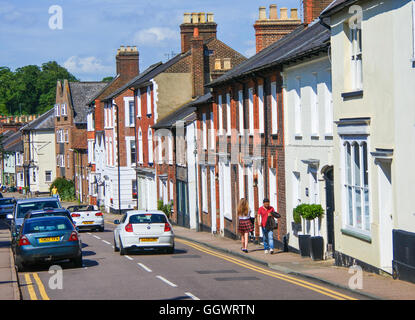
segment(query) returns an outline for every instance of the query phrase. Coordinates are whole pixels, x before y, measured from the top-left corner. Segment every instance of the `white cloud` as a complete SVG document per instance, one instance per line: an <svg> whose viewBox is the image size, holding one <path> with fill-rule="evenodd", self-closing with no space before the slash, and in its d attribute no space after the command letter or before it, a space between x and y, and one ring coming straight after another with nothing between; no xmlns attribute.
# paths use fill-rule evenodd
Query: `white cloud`
<svg viewBox="0 0 415 320"><path fill-rule="evenodd" d="M173 40L179 40L179 35L177 31L169 28L161 27L151 27L153 28L144 29L139 31L135 34L133 39L138 45L151 46L164 46L166 41Z"/></svg>
<svg viewBox="0 0 415 320"><path fill-rule="evenodd" d="M97 74L106 73L113 73L113 66L107 66L103 65L99 59L93 56L89 57L81 58L77 56L72 56L65 61L63 65L69 72L79 74L86 74L99 73Z"/></svg>

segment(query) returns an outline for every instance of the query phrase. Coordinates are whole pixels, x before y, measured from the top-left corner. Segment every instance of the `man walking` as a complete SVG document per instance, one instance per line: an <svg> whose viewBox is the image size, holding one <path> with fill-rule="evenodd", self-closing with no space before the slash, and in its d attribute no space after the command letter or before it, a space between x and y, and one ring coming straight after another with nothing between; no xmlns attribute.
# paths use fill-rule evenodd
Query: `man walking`
<svg viewBox="0 0 415 320"><path fill-rule="evenodd" d="M269 254L267 253L273 254L274 250L273 230L267 230L266 226L268 217L271 216L274 211L275 211L273 207L270 206L270 202L269 199L265 198L263 202L263 206L259 208L258 214L261 220L260 220L263 237L264 248L265 250L265 254Z"/></svg>

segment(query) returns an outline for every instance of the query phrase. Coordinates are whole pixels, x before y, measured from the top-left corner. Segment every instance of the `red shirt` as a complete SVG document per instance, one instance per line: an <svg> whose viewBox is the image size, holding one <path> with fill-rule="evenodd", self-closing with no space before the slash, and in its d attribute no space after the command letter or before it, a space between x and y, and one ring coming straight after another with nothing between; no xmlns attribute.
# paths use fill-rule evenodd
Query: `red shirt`
<svg viewBox="0 0 415 320"><path fill-rule="evenodd" d="M269 209L265 209L263 205L262 207L260 207L258 211L258 215L261 216L261 224L265 229L267 218L268 218L268 214L275 211L273 207L271 206L270 205Z"/></svg>

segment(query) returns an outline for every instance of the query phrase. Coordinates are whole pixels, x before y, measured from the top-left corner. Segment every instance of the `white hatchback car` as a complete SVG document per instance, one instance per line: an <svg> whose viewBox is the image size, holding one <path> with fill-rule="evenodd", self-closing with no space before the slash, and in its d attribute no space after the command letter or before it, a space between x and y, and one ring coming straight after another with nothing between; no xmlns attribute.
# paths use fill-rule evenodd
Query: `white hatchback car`
<svg viewBox="0 0 415 320"><path fill-rule="evenodd" d="M174 253L175 243L173 229L166 215L160 211L128 211L123 217L121 221L115 219L114 223L118 226L114 230L114 251L120 251L121 256L122 255L126 254L127 250L156 250L160 249L164 250L168 253Z"/></svg>
<svg viewBox="0 0 415 320"><path fill-rule="evenodd" d="M104 218L103 213L99 210L97 206L91 205L78 205L74 206L71 206L67 208L71 214L72 219L77 227L80 229L90 229L97 230L101 232L105 231Z"/></svg>

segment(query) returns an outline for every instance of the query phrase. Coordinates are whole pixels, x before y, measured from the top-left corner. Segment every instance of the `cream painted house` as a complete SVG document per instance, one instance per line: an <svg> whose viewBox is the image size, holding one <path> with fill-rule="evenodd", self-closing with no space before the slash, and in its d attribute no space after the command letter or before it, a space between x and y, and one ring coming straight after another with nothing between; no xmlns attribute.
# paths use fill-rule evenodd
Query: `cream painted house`
<svg viewBox="0 0 415 320"><path fill-rule="evenodd" d="M394 264L396 273L401 278L415 277L415 255L413 249L415 245L415 209L413 203L413 184L415 173L412 167L415 160L415 91L413 87L415 82L415 9L413 0L365 0L358 1L336 0L321 14L321 20L331 27L331 49L334 113L334 168L336 265L360 264L370 270L392 273ZM361 20L361 27L355 25Z"/></svg>
<svg viewBox="0 0 415 320"><path fill-rule="evenodd" d="M285 64L283 69L284 89L284 119L286 198L288 246L299 250L298 235L322 236L324 240L324 250L331 254L334 246L333 213L333 116L331 85L331 64L329 59L328 50L330 43L330 31L318 23L309 27L310 41L315 41L314 55L305 55L302 60L294 59ZM303 221L301 227L295 224L292 213L294 208L303 203L308 204L321 204L326 213L323 217L315 221Z"/></svg>

